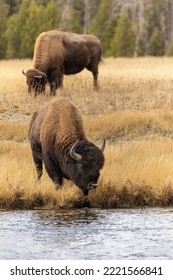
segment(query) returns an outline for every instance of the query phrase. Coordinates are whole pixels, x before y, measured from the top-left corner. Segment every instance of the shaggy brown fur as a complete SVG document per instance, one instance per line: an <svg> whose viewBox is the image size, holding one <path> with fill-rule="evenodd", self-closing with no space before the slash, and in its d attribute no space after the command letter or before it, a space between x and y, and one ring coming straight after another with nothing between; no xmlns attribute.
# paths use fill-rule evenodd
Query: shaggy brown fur
<svg viewBox="0 0 173 280"><path fill-rule="evenodd" d="M55 184L57 188L63 183L63 178L72 180L77 186L83 190L84 194L88 194L88 190L97 186L97 181L99 177L99 172L104 164L104 159L103 150L100 149L92 143L87 140L85 134L82 120L78 110L73 105L63 98L58 97L54 100L45 108L38 112L35 112L30 123L29 136L33 157L37 172L38 179L40 179L42 172L42 162L44 162L46 170L48 174ZM71 148L75 143L75 148ZM76 152L74 156L72 151Z"/></svg>
<svg viewBox="0 0 173 280"><path fill-rule="evenodd" d="M94 80L94 87L98 90L98 85L97 81L98 77L98 66L101 60L102 48L99 40L96 36L92 35L86 35L71 33L62 32L55 30L51 30L53 31L44 32L39 35L36 41L34 51L33 64L33 68L46 74L47 77L50 84L50 94L55 95L56 90L58 87L62 87L63 78L63 74L69 75L78 73L85 68L92 72ZM45 87L45 84L41 86Z"/></svg>

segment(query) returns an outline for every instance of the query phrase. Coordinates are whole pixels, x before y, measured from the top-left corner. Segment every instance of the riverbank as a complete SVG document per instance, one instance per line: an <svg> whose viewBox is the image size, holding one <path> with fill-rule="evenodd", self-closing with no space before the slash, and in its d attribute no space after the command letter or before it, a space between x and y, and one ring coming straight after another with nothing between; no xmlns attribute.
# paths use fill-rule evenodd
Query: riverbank
<svg viewBox="0 0 173 280"><path fill-rule="evenodd" d="M98 189L90 191L87 200L78 188L70 182L66 182L61 189L56 192L52 182L45 172L40 183L36 183L36 175L28 140L28 125L34 111L45 106L52 98L47 95L35 97L27 95L27 87L25 83L25 79L20 70L30 68L32 64L31 60L0 61L0 163L1 167L0 180L1 185L0 192L0 209L24 209L47 208L55 209L64 208L76 208L86 206L100 208L120 208L146 206L173 206L173 109L173 84L172 80L173 66L172 58L140 58L138 59L106 59L104 64L100 66L100 92L95 92L92 87L92 74L85 70L77 75L64 77L64 90L58 90L57 94L65 97L77 106L83 117L86 134L90 140L100 146L103 139L106 139L105 164L100 176Z"/></svg>

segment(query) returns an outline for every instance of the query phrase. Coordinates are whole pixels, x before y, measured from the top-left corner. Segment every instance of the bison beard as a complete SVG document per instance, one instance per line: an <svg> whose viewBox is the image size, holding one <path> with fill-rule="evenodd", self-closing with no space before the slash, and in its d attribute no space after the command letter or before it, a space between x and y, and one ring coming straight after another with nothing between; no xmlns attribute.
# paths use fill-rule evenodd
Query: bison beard
<svg viewBox="0 0 173 280"><path fill-rule="evenodd" d="M82 120L78 110L73 105L63 98L58 97L54 100L45 108L38 112L35 112L30 122L29 135L33 158L37 173L37 179L40 180L43 168L43 162L49 176L53 181L57 190L63 183L64 178L72 181L81 189L86 196L89 190L97 187L97 183L100 173L99 173L104 164L104 157L103 153L105 146L105 141L104 141L101 149L96 146L91 142L86 139Z"/></svg>

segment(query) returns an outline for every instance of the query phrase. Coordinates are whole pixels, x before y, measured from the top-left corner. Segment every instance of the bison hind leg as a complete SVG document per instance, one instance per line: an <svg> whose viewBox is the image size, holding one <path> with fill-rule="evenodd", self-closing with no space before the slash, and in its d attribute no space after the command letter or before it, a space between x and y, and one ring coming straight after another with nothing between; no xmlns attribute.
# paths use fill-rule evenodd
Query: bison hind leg
<svg viewBox="0 0 173 280"><path fill-rule="evenodd" d="M39 159L33 152L33 158L36 169L37 175L37 181L39 181L42 175L43 171L43 164L41 159Z"/></svg>
<svg viewBox="0 0 173 280"><path fill-rule="evenodd" d="M98 66L96 65L89 65L85 68L88 70L92 72L93 76L93 85L95 90L98 91L99 90L98 77Z"/></svg>

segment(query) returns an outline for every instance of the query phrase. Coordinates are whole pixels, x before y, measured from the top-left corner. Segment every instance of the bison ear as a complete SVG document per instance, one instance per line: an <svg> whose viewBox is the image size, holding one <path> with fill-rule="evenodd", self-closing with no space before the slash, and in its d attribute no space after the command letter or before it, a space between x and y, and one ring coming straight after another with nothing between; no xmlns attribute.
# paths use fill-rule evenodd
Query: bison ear
<svg viewBox="0 0 173 280"><path fill-rule="evenodd" d="M106 143L104 138L103 143L100 149L101 149L102 152L104 152Z"/></svg>
<svg viewBox="0 0 173 280"><path fill-rule="evenodd" d="M80 161L82 157L81 155L75 152L75 147L78 142L76 142L72 147L70 150L70 156L77 161Z"/></svg>

